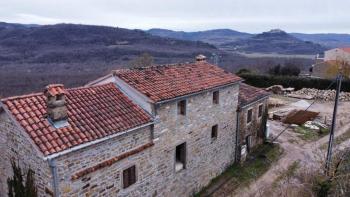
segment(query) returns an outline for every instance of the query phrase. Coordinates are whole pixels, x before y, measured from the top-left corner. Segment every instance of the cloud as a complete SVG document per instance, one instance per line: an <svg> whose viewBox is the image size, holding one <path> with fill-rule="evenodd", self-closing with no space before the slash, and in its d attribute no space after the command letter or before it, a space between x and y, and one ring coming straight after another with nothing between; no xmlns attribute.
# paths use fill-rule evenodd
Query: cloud
<svg viewBox="0 0 350 197"><path fill-rule="evenodd" d="M14 20L21 23L31 24L35 23L36 24L54 24L62 22L62 19L48 17L31 14L21 13L17 13L19 14L15 14Z"/></svg>
<svg viewBox="0 0 350 197"><path fill-rule="evenodd" d="M135 0L23 0L0 1L0 20L12 22L48 24L57 23L76 23L106 25L130 28L146 29L156 27L192 31L216 28L231 28L237 30L251 32L259 32L268 30L272 28L280 28L290 32L345 32L350 33L350 16L347 11L350 6L350 1L340 0L295 0L291 1L279 0L198 0L147 0L147 1Z"/></svg>

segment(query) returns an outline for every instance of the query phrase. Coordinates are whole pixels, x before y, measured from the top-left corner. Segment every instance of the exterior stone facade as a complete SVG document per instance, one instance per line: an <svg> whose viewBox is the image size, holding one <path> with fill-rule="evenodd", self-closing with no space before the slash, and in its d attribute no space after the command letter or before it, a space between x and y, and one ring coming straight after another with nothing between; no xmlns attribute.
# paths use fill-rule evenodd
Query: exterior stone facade
<svg viewBox="0 0 350 197"><path fill-rule="evenodd" d="M154 189L155 185L151 182L155 180L155 174L156 166L152 159L153 155L153 151L152 147L148 148L110 165L87 174L75 180L72 180L72 176L78 172L85 169L99 164L109 159L130 151L145 144L152 142L151 136L152 130L150 125L144 128L130 132L98 144L90 146L80 150L58 157L56 160L60 196L149 196ZM122 189L122 171L132 165L136 165L137 179L135 184L125 189Z"/></svg>
<svg viewBox="0 0 350 197"><path fill-rule="evenodd" d="M157 120L154 126L154 135L152 125L114 138L58 157L53 159L57 167L58 190L60 196L184 196L190 196L209 183L211 179L223 172L228 166L234 162L235 156L236 114L238 99L238 84L219 89L219 104L213 104L213 91L209 91L185 98L187 101L186 116L178 115L177 110L177 101L167 102L156 107ZM48 162L41 157L36 155L37 150L33 150L31 143L26 136L19 136L17 141L24 141L23 147L28 145L28 148L21 148L21 161L28 161L35 171L40 195L46 197L45 187L53 191L52 185L53 179ZM71 179L75 174L87 168L95 166L109 159L127 152L153 141L154 145L108 166L86 174L76 179ZM178 172L175 171L175 146L186 141L186 168ZM136 165L137 182L126 189L122 189L122 171L132 165ZM22 133L10 119L5 120L6 114L2 113L1 135L18 134ZM215 139L211 139L211 127L218 124L218 133ZM0 140L4 140L9 144L15 145L12 140L2 136ZM1 180L2 186L6 185L6 177L10 176L6 173ZM2 165L2 169L10 169L8 161L7 167ZM6 126L8 134L3 132ZM2 146L2 151L9 148ZM6 187L2 187L2 191L6 191Z"/></svg>
<svg viewBox="0 0 350 197"><path fill-rule="evenodd" d="M156 107L156 111L159 122L155 124L155 161L158 165L157 173L158 173L157 185L161 186L156 193L160 196L189 196L198 191L209 183L211 179L223 172L228 166L234 162L235 154L236 118L236 112L238 101L238 84L219 89L219 104L213 104L213 91L204 92L198 95L186 98L187 103L186 112L186 116L179 115L177 111L177 101L170 102ZM175 150L176 146L186 142L186 168L178 172L175 171ZM216 139L211 139L211 130L212 126L218 124L218 134Z"/></svg>
<svg viewBox="0 0 350 197"><path fill-rule="evenodd" d="M17 158L23 167L30 166L35 172L40 196L49 196L48 191L64 197L73 196L143 196L147 197L160 196L190 196L201 190L205 186L214 178L236 161L241 146L245 144L245 136L252 135L252 147L262 142L263 138L258 133L261 126L262 118L258 118L258 105L263 104L265 110L267 97L239 107L240 81L203 90L195 93L153 103L145 100L144 95L136 94L134 89L128 86L122 86L120 82L107 79L106 81L113 81L120 90L134 102L142 105L143 109L152 115L152 121L135 128L108 136L98 142L90 141L91 145L81 144L70 149L50 155L44 156L22 129L20 125L4 111L0 113L0 150L5 153L5 162L0 162L0 186L1 197L6 196L6 179L11 175L10 158ZM124 171L135 165L136 182L126 186L124 180ZM253 117L251 124L246 124L247 111L253 107ZM179 101L186 104L180 108ZM184 115L178 112L185 110Z"/></svg>
<svg viewBox="0 0 350 197"><path fill-rule="evenodd" d="M24 172L29 168L35 172L35 177L37 185L39 196L43 197L50 195L45 190L52 192L52 178L50 168L47 162L44 161L41 153L31 141L24 131L22 131L18 125L13 120L10 116L0 109L0 151L1 155L0 170L0 197L6 197L8 192L7 185L7 178L13 176L13 173L11 165L11 160L18 162Z"/></svg>
<svg viewBox="0 0 350 197"><path fill-rule="evenodd" d="M239 143L238 150L241 154L237 154L237 160L241 162L245 160L246 155L258 145L263 143L265 138L265 133L263 130L264 125L262 124L267 117L264 116L265 110L267 110L267 98L264 98L253 103L245 106L240 107L238 111L239 121L239 140L238 138ZM252 110L252 119L249 123L247 122L248 116L248 110ZM262 113L259 118L259 106L262 106Z"/></svg>

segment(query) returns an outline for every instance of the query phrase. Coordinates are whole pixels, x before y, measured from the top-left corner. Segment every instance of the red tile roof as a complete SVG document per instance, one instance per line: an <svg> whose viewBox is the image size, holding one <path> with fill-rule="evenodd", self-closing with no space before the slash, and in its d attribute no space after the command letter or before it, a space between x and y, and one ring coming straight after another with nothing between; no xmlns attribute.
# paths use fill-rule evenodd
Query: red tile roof
<svg viewBox="0 0 350 197"><path fill-rule="evenodd" d="M52 84L47 86L45 91L52 96L61 95L59 94L64 94L66 93L64 87L64 85L62 84Z"/></svg>
<svg viewBox="0 0 350 197"><path fill-rule="evenodd" d="M271 94L265 91L265 90L248 85L244 83L241 83L239 90L239 107L242 107L251 103L267 96Z"/></svg>
<svg viewBox="0 0 350 197"><path fill-rule="evenodd" d="M340 48L344 51L350 53L350 48Z"/></svg>
<svg viewBox="0 0 350 197"><path fill-rule="evenodd" d="M154 66L142 68L117 70L114 74L139 91L150 98L152 101L157 102L200 91L240 81L241 78L218 67L205 62L199 62L195 63L180 64L168 65Z"/></svg>
<svg viewBox="0 0 350 197"><path fill-rule="evenodd" d="M1 100L13 115L39 148L46 156L55 153L98 139L123 131L145 124L152 121L150 116L138 106L130 100L116 88L114 84L110 83L108 84L93 87L68 89L65 91L68 111L68 120L69 126L57 129L50 124L46 117L46 97L41 93L28 95L17 97L6 98Z"/></svg>

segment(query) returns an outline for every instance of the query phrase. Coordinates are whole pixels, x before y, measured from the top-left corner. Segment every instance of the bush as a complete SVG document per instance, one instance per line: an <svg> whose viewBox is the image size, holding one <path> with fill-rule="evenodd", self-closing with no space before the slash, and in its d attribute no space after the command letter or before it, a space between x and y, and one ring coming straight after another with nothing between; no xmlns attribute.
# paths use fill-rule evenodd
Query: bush
<svg viewBox="0 0 350 197"><path fill-rule="evenodd" d="M332 80L327 79L309 78L304 78L293 76L278 76L260 75L248 73L245 73L238 75L243 78L247 84L258 87L265 88L269 87L273 85L281 85L285 87L293 87L297 90L304 88L314 88L323 90L328 88L327 87L332 83ZM342 83L342 91L349 92L350 92L350 80L344 80ZM334 83L331 87L331 89L335 89L336 85L336 83Z"/></svg>
<svg viewBox="0 0 350 197"><path fill-rule="evenodd" d="M30 169L29 168L26 174L26 177L24 177L24 173L22 173L22 169L20 168L19 164L16 164L16 162L12 160L11 163L13 171L13 177L7 179L8 189L8 196L11 197L36 197L38 196L34 176L34 171Z"/></svg>
<svg viewBox="0 0 350 197"><path fill-rule="evenodd" d="M244 68L241 69L235 73L238 75L243 74L247 74L252 73L252 71L248 69Z"/></svg>
<svg viewBox="0 0 350 197"><path fill-rule="evenodd" d="M276 75L291 76L297 76L301 73L300 68L292 64L287 64L283 66L282 66L279 64L269 69L268 73L272 75Z"/></svg>

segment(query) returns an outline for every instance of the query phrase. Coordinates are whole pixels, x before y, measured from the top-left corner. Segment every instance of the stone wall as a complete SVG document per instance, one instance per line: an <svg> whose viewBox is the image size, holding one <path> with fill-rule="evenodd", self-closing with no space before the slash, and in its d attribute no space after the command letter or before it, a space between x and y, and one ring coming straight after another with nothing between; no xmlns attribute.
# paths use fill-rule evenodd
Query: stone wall
<svg viewBox="0 0 350 197"><path fill-rule="evenodd" d="M158 106L156 110L157 120L154 126L149 126L129 132L105 141L58 157L54 159L57 166L59 196L190 196L205 186L215 177L223 172L235 159L236 120L237 116L236 112L238 101L238 84L219 89L219 104L213 104L213 91L206 92L187 98L187 111L186 116L178 115L177 110L177 101L169 102ZM40 157L35 155L38 152L25 141L30 138L21 136L11 121L1 116L0 139L4 141L1 145L1 151L5 153L10 157L18 152L21 161L26 161L37 171L40 196L46 196L43 190L45 186L52 190L52 179L50 169L47 162ZM176 146L186 141L186 168L175 173L175 150ZM127 188L122 189L122 171L135 164L137 179L136 183ZM6 171L9 167L9 162L7 158L5 162L1 162L1 173L6 175L0 178L2 186L8 174ZM218 124L218 134L214 140L211 136L212 126ZM6 146L14 146L12 151ZM19 146L19 142L26 142ZM7 188L1 188L3 192Z"/></svg>
<svg viewBox="0 0 350 197"><path fill-rule="evenodd" d="M262 124L262 119L264 115L264 110L266 109L267 105L267 99L265 99L242 108L241 109L239 113L239 142L240 146L239 147L239 151L241 151L241 147L247 143L246 141L246 137L250 135L252 136L252 144L251 149L254 149L255 146L259 144L263 143L264 137L260 134L259 134ZM249 109L253 109L252 117L252 121L249 123L247 123L247 117L248 111ZM263 112L261 117L259 119L258 114L260 104L261 105L263 105ZM240 158L238 154L238 156L238 161Z"/></svg>
<svg viewBox="0 0 350 197"><path fill-rule="evenodd" d="M224 171L228 166L234 162L235 154L236 120L236 112L238 101L238 84L219 89L219 104L213 104L213 92L211 91L187 98L187 111L186 116L178 115L177 110L177 101L166 103L156 108L157 117L160 121L154 125L155 139L155 144L154 148L155 160L157 164L157 180L155 180L158 186L157 191L158 196L190 196L198 191L205 186L215 177ZM175 152L176 146L186 142L187 149L186 160L186 168L178 172L175 172ZM218 136L214 141L211 137L211 129L214 124L218 124Z"/></svg>
<svg viewBox="0 0 350 197"><path fill-rule="evenodd" d="M151 125L137 130L133 131L98 144L93 145L59 157L56 160L58 174L60 195L63 196L150 196L153 192L153 186L152 182L155 178L155 164L152 160L153 153L152 146L136 152L135 154L130 154L131 151L143 146L152 142L151 136ZM136 165L136 169L137 179L136 183L125 189L122 189L122 171L132 165ZM93 170L85 175L74 180L71 177L82 170L93 167ZM128 156L115 162L110 159L127 153ZM106 167L100 168L95 166L105 162L113 162Z"/></svg>
<svg viewBox="0 0 350 197"><path fill-rule="evenodd" d="M13 159L20 164L22 171L26 171L28 168L32 169L35 173L35 178L38 190L39 196L51 196L45 192L45 187L52 192L52 181L51 172L48 163L41 157L39 152L24 131L22 132L6 113L0 109L0 151L1 155L0 164L0 197L4 197L7 196L7 178L13 176L13 173L11 165L11 159Z"/></svg>
<svg viewBox="0 0 350 197"><path fill-rule="evenodd" d="M349 62L350 62L350 53L344 51L344 50L337 48L333 49L330 50L326 51L325 52L325 56L324 60L326 61L333 60L338 60L342 61L343 60Z"/></svg>

